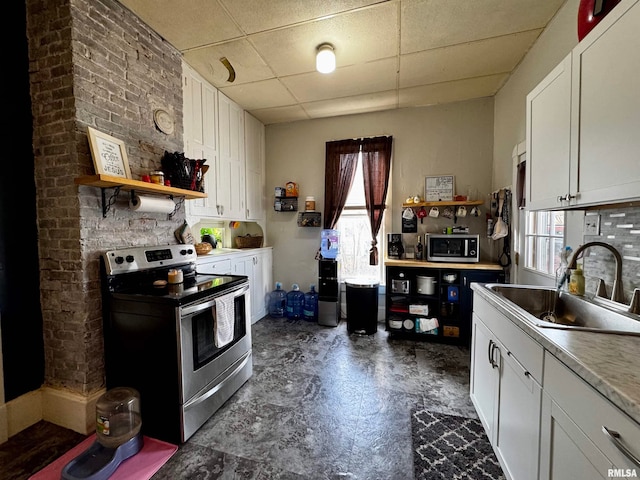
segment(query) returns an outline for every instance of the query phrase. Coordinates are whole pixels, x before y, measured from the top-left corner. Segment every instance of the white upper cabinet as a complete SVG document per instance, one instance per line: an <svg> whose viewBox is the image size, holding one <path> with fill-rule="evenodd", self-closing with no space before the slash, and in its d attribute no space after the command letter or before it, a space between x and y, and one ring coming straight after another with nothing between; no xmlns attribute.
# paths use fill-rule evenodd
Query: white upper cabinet
<svg viewBox="0 0 640 480"><path fill-rule="evenodd" d="M218 107L220 154L219 159L220 166L217 184L217 202L221 210L221 217L232 219L245 219L245 159L244 136L244 112L242 108L223 94L218 91Z"/></svg>
<svg viewBox="0 0 640 480"><path fill-rule="evenodd" d="M573 71L581 73L573 77L573 89L572 122L575 126L572 139L572 177L576 179L571 186L578 196L577 203L583 205L603 203L615 200L640 199L640 3L635 0L619 3L601 23L609 21L602 29L594 30L573 50Z"/></svg>
<svg viewBox="0 0 640 480"><path fill-rule="evenodd" d="M571 105L571 53L527 96L526 137L528 159L526 165L527 193L527 208L534 210L552 209L568 205L568 201L558 199L569 192L570 172Z"/></svg>
<svg viewBox="0 0 640 480"><path fill-rule="evenodd" d="M640 28L640 0L622 0L527 97L527 198L527 208L534 210L559 209L613 203L640 199L640 83L637 76L640 71L640 37L637 33Z"/></svg>
<svg viewBox="0 0 640 480"><path fill-rule="evenodd" d="M206 159L206 164L209 168L204 177L206 198L186 201L187 217L204 217L217 216L216 203L216 181L218 166L218 130L217 126L218 118L217 112L218 102L217 90L200 77L191 67L183 62L183 99L184 143L185 157L193 159Z"/></svg>
<svg viewBox="0 0 640 480"><path fill-rule="evenodd" d="M246 172L246 220L263 220L266 214L265 205L265 127L260 121L245 111L245 140Z"/></svg>

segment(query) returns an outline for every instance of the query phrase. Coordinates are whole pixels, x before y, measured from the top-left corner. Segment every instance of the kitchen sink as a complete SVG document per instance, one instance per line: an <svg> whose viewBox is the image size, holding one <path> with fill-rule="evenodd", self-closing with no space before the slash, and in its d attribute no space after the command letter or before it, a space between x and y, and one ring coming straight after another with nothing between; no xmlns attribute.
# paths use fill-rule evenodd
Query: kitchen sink
<svg viewBox="0 0 640 480"><path fill-rule="evenodd" d="M527 320L539 327L548 328L592 331L603 333L634 335L640 336L640 316L623 311L624 305L604 299L575 296L563 291L559 292L554 289L537 286L494 284L486 284L486 288L498 294L511 303L528 313Z"/></svg>

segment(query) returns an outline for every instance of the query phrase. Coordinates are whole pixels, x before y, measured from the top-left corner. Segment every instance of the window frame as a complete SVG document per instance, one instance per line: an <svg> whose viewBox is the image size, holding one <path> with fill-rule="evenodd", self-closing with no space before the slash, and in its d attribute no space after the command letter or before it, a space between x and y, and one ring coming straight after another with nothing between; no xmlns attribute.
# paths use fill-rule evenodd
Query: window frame
<svg viewBox="0 0 640 480"><path fill-rule="evenodd" d="M555 278L555 273L560 263L560 254L566 243L566 212L562 211L532 211L525 211L525 223L523 231L524 257L524 263L523 268L528 271L533 273L551 278ZM541 242L547 241L547 243L544 253L547 265L545 270L538 268L540 264L539 254ZM546 228L548 232L540 232L540 225L531 225L531 219L534 219L536 223L545 223L542 228ZM556 222L557 215L562 215L562 223ZM558 225L562 227L562 234L556 234ZM547 221L541 222L540 216L548 216ZM532 245L537 248L531 249ZM561 241L557 244L557 240Z"/></svg>

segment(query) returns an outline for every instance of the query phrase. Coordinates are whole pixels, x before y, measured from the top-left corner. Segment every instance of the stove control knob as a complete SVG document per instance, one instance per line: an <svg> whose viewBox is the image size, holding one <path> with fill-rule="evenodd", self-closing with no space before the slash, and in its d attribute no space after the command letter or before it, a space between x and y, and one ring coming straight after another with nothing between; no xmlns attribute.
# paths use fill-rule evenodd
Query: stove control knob
<svg viewBox="0 0 640 480"><path fill-rule="evenodd" d="M126 258L126 260L129 264L130 263L134 262L134 258L133 255L128 255Z"/></svg>
<svg viewBox="0 0 640 480"><path fill-rule="evenodd" d="M115 258L115 263L119 265L123 263L124 262L124 258L120 256L119 256Z"/></svg>
<svg viewBox="0 0 640 480"><path fill-rule="evenodd" d="M189 255L193 254L194 250L190 248L187 250L187 252Z"/></svg>
<svg viewBox="0 0 640 480"><path fill-rule="evenodd" d="M183 249L180 251L180 254L184 256L185 255L187 254L187 250Z"/></svg>

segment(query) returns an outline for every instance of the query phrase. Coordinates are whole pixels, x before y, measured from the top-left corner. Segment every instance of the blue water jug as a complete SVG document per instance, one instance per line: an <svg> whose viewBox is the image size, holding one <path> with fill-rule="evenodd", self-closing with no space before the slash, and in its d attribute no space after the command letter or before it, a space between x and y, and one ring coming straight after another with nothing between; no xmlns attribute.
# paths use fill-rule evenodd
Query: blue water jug
<svg viewBox="0 0 640 480"><path fill-rule="evenodd" d="M315 289L315 285L311 283L310 290L305 295L304 299L303 318L309 321L318 321L318 294Z"/></svg>
<svg viewBox="0 0 640 480"><path fill-rule="evenodd" d="M282 289L282 282L276 282L276 289L271 292L269 302L269 314L271 317L280 318L284 317L286 309L286 302L287 292Z"/></svg>
<svg viewBox="0 0 640 480"><path fill-rule="evenodd" d="M298 284L292 284L292 290L287 293L286 300L286 310L288 319L301 319L303 315L304 301L304 294L299 288Z"/></svg>

